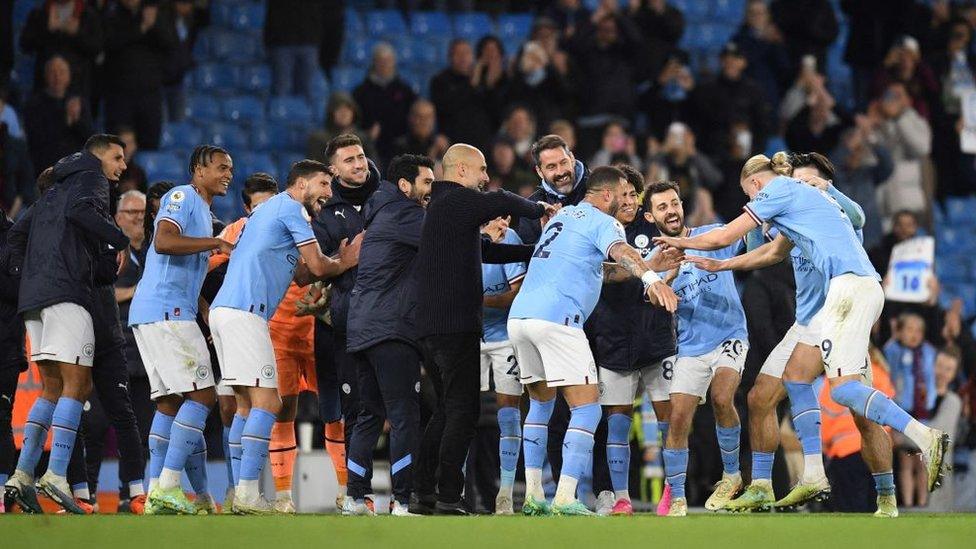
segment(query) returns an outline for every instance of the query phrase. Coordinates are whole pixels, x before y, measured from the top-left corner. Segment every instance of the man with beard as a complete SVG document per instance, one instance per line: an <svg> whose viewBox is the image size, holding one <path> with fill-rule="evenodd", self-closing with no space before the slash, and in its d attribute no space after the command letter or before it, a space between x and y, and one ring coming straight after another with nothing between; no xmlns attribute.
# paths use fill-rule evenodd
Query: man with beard
<svg viewBox="0 0 976 549"><path fill-rule="evenodd" d="M589 172L583 162L576 160L567 143L557 135L546 135L535 142L529 150L535 162L536 173L541 179L540 185L527 199L562 206L575 206L587 195L586 182ZM535 244L539 239L541 232L541 224L535 219L522 219L516 226L519 237L526 244Z"/></svg>
<svg viewBox="0 0 976 549"><path fill-rule="evenodd" d="M350 268L326 282L331 283L331 300L329 304L330 325L319 319L315 323L315 356L321 419L325 424L326 448L333 462L339 483L338 507L342 508L346 487L346 442L351 433L359 411L358 380L355 365L347 352L347 321L349 298L355 284L357 271L354 262ZM326 146L325 159L332 173L331 196L312 221L312 227L323 253L334 257L343 240L350 240L363 231L364 224L363 207L379 186L381 175L374 163L366 157L361 139L354 134L342 134L332 139Z"/></svg>
<svg viewBox="0 0 976 549"><path fill-rule="evenodd" d="M522 512L527 515L593 515L576 497L577 483L591 465L594 433L601 418L597 369L583 327L599 298L603 279L602 262L609 257L616 261L620 267L643 282L643 291L631 297L638 300L645 293L649 301L673 312L677 306L677 296L643 261L639 252L627 244L625 230L614 217L630 187L623 172L613 167L601 167L593 172L586 182L586 197L579 205L564 208L544 226L543 238L535 248L523 286L513 303L509 314L508 331L520 366L520 380L530 395L530 406L527 414L523 449L525 453L526 497ZM556 391L561 388L571 412L563 449L563 464L555 497L551 505L546 501L542 486L542 468L547 442L546 429L555 403ZM670 268L659 261L657 266L663 270Z"/></svg>
<svg viewBox="0 0 976 549"><path fill-rule="evenodd" d="M51 172L56 183L34 206L29 225L30 235L22 249L23 264L10 274L20 277L19 306L31 344L31 360L38 362L44 388L28 415L22 448L15 473L6 483L4 491L24 509L39 512L32 476L42 453L48 429L54 429L51 457L47 471L37 484L41 491L69 512L79 514L85 513L75 502L66 477L68 463L74 446L84 404L91 389L95 338L91 310L93 303L94 259L106 244L118 250L128 247L128 239L109 217L109 180L116 181L125 169L123 142L116 136L101 134L89 138L83 151L61 159Z"/></svg>
<svg viewBox="0 0 976 549"><path fill-rule="evenodd" d="M629 491L630 435L635 397L646 391L654 408L660 430L666 438L669 413L669 388L676 349L673 315L660 308L649 307L633 298L643 292L640 282L614 264L607 264L608 274L598 302L585 327L598 369L600 388L600 402L607 416L607 438L596 442L606 444L606 465L594 462L594 491L598 493L596 509L598 515L632 515L633 511ZM641 173L627 164L618 167L627 177L628 187L614 218L624 226L628 243L640 252L642 258L648 260L653 249L651 238L659 233L653 222L645 218L643 209L638 204L638 196L645 186ZM601 457L596 447L593 458ZM673 259L679 260L681 255L675 252ZM621 281L619 273L628 277Z"/></svg>
<svg viewBox="0 0 976 549"><path fill-rule="evenodd" d="M355 264L359 240L348 246L343 242L339 246L340 260L334 260L323 255L310 226L311 213L318 214L330 197L332 176L327 165L304 159L290 169L286 190L267 201L252 213L231 257L224 281L212 304L209 321L223 377L220 383L233 387L240 404L249 409L241 437L241 461L233 508L235 514L274 514L276 508L261 497L258 482L268 455L271 432L281 407L278 386L275 353L268 325L293 279L302 286L316 279L337 276Z"/></svg>
<svg viewBox="0 0 976 549"><path fill-rule="evenodd" d="M687 262L668 275L680 300L677 310L677 353L670 385L670 424L663 452L667 482L671 489L671 505L667 516L679 517L687 514L685 488L688 459L688 436L696 407L704 400L709 388L716 419L716 430L724 468L724 475L705 504L707 510L721 509L742 487L738 456L740 427L739 417L734 406L734 395L739 383L748 347L745 314L731 273L709 273ZM644 200L645 218L654 222L661 233L670 236L683 236L707 231L719 225L685 228L683 208L676 183L663 182L652 185L646 192ZM737 242L713 252L700 252L706 256L724 260L737 255L742 243Z"/></svg>
<svg viewBox="0 0 976 549"><path fill-rule="evenodd" d="M350 472L348 494L341 512L348 515L371 515L375 512L364 504L366 495L372 492L372 455L386 419L390 425L390 456L393 499L391 514L395 516L410 516L408 505L412 487L413 457L419 433L420 413L418 390L420 379L420 353L415 320L416 302L413 266L420 240L425 206L429 199L434 176L432 159L423 156L403 155L392 159L388 172L388 180L382 183L364 207L365 229L355 287L350 298L348 350L356 364L359 378L361 408L349 441L348 466Z"/></svg>

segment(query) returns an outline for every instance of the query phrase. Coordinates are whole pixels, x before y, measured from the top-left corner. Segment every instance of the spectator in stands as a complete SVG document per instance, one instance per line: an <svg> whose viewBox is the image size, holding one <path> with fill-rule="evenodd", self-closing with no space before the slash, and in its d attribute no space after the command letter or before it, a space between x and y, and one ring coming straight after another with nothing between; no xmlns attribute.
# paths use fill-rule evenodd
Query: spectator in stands
<svg viewBox="0 0 976 549"><path fill-rule="evenodd" d="M792 85L783 96L778 108L779 121L784 128L810 101L816 95L826 92L826 78L816 66L815 59L809 57L806 62L801 63L801 67Z"/></svg>
<svg viewBox="0 0 976 549"><path fill-rule="evenodd" d="M539 182L524 161L517 155L511 140L505 137L499 137L494 142L491 148L491 156L488 164L490 181L487 189L492 190L502 189L519 194L524 197L532 193Z"/></svg>
<svg viewBox="0 0 976 549"><path fill-rule="evenodd" d="M325 152L328 143L337 136L345 134L353 134L359 137L367 157L371 159L377 156L372 142L367 133L362 130L360 126L361 113L355 101L349 94L342 92L334 92L328 99L326 106L324 129L313 131L309 136L307 142L306 157L321 162L327 163Z"/></svg>
<svg viewBox="0 0 976 549"><path fill-rule="evenodd" d="M120 0L115 9L109 13L105 20L105 118L107 128L116 134L120 126L129 126L135 129L138 141L145 150L157 150L162 123L163 81L165 69L177 43L177 34L174 21L155 4L143 4L142 0Z"/></svg>
<svg viewBox="0 0 976 549"><path fill-rule="evenodd" d="M934 101L931 120L933 132L933 160L936 165L939 179L937 190L939 196L971 194L976 180L976 164L974 155L961 152L959 130L962 112L961 101L965 94L976 91L976 55L970 49L973 31L964 19L954 19L949 25L949 31L942 49L931 61L934 74L942 90L938 101Z"/></svg>
<svg viewBox="0 0 976 549"><path fill-rule="evenodd" d="M870 98L871 85L877 68L881 64L897 36L905 34L907 25L906 16L910 11L914 0L841 0L840 7L846 16L849 24L848 37L843 60L850 66L855 107L859 111L866 109Z"/></svg>
<svg viewBox="0 0 976 549"><path fill-rule="evenodd" d="M741 117L735 117L725 136L720 136L720 141L723 147L722 154L712 157L718 159L718 164L723 175L723 183L712 192L718 216L725 220L733 219L739 215L748 200L742 191L739 183L741 171L744 161L754 154L757 150L749 123Z"/></svg>
<svg viewBox="0 0 976 549"><path fill-rule="evenodd" d="M570 153L575 153L576 149L576 131L574 125L566 119L561 119L552 122L549 126L549 133L560 137L566 145L567 149Z"/></svg>
<svg viewBox="0 0 976 549"><path fill-rule="evenodd" d="M0 206L12 219L16 217L21 207L30 205L37 198L37 188L35 182L35 174L30 160L23 130L20 125L17 114L12 107L7 104L7 90L0 85Z"/></svg>
<svg viewBox="0 0 976 549"><path fill-rule="evenodd" d="M31 11L20 36L20 47L26 54L35 54L35 91L39 91L45 82L45 67L49 59L56 55L66 60L71 68L72 93L88 98L92 90L92 76L96 56L102 51L103 43L102 25L95 11L82 0L50 0L42 3Z"/></svg>
<svg viewBox="0 0 976 549"><path fill-rule="evenodd" d="M829 155L835 166L835 175L833 183L838 189L861 206L865 216L865 223L862 229L865 249L870 249L879 243L883 235L880 214L876 197L876 188L891 176L893 168L892 158L887 148L880 144L871 143L869 130L864 127L864 115L857 115L858 125L842 133L839 146Z"/></svg>
<svg viewBox="0 0 976 549"><path fill-rule="evenodd" d="M791 72L788 54L784 47L782 34L772 20L765 0L749 0L746 5L745 17L739 29L732 39L740 46L748 62L745 74L756 82L763 91L768 102L772 105L778 104L787 84L786 80Z"/></svg>
<svg viewBox="0 0 976 549"><path fill-rule="evenodd" d="M79 95L69 94L71 75L68 63L61 55L55 55L46 61L44 73L45 89L35 92L28 102L25 111L25 125L31 159L36 175L48 167L52 166L61 158L80 150L92 132L92 122L88 105Z"/></svg>
<svg viewBox="0 0 976 549"><path fill-rule="evenodd" d="M642 102L649 118L650 131L656 139L663 140L669 127L673 122L686 121L690 118L689 105L689 99L695 85L695 80L688 64L689 60L687 52L675 48L667 56L662 69L657 75L653 85L642 97Z"/></svg>
<svg viewBox="0 0 976 549"><path fill-rule="evenodd" d="M585 25L590 18L591 14L589 9L584 6L582 0L557 0L548 7L544 13L545 18L554 25L567 36L571 36L579 26Z"/></svg>
<svg viewBox="0 0 976 549"><path fill-rule="evenodd" d="M306 0L276 0L267 2L263 38L272 65L272 94L277 95L300 95L311 98L312 79L316 72L318 63L319 49L326 20L334 16L335 12L326 12L327 5L323 2L310 2Z"/></svg>
<svg viewBox="0 0 976 549"><path fill-rule="evenodd" d="M406 132L408 112L417 98L417 93L398 75L396 53L387 42L381 42L374 47L370 69L365 79L353 92L353 97L363 113L361 126L367 130L381 158L388 159L393 158L393 144L395 139Z"/></svg>
<svg viewBox="0 0 976 549"><path fill-rule="evenodd" d="M518 158L528 165L531 161L531 154L530 150L536 136L536 121L534 115L525 106L515 105L509 111L500 130L499 135L511 142Z"/></svg>
<svg viewBox="0 0 976 549"><path fill-rule="evenodd" d="M450 145L446 136L436 132L436 114L434 104L424 98L416 99L410 109L407 120L407 133L398 137L393 143L393 156L399 156L405 154L410 154L427 156L438 161Z"/></svg>
<svg viewBox="0 0 976 549"><path fill-rule="evenodd" d="M814 88L808 96L806 104L788 123L786 128L785 139L788 149L795 151L831 151L837 146L841 134L845 127L844 121L835 111L836 101L823 85Z"/></svg>
<svg viewBox="0 0 976 549"><path fill-rule="evenodd" d="M529 41L523 45L520 56L514 66L507 100L512 103L524 104L534 111L539 127L547 127L550 122L565 116L571 111L574 98L573 84L570 78L567 58L564 52L558 52L552 58L540 41Z"/></svg>
<svg viewBox="0 0 976 549"><path fill-rule="evenodd" d="M638 170L642 169L643 163L637 153L636 139L628 133L622 122L615 120L606 125L604 129L600 148L590 160L588 165L592 168L614 165L614 158L620 155L626 158L626 162Z"/></svg>
<svg viewBox="0 0 976 549"><path fill-rule="evenodd" d="M505 112L508 93L510 83L503 45L497 37L490 35L479 39L475 49L475 65L472 73L471 84L481 97L495 127L500 123Z"/></svg>
<svg viewBox="0 0 976 549"><path fill-rule="evenodd" d="M669 129L660 152L650 160L661 168L658 175L659 180L674 181L679 185L681 199L688 216L688 226L694 226L714 222L714 212L711 207L712 201L711 192L722 184L722 173L708 157L697 151L695 135L687 125L676 121Z"/></svg>
<svg viewBox="0 0 976 549"><path fill-rule="evenodd" d="M897 244L919 235L919 219L914 211L904 210L895 213L892 217L891 230L882 238L880 243L873 248L869 249L869 257L877 272L883 276L887 273L892 249Z"/></svg>
<svg viewBox="0 0 976 549"><path fill-rule="evenodd" d="M18 139L25 139L24 131L21 125L19 116L17 111L9 102L9 91L6 85L0 84L0 124L4 125L8 136Z"/></svg>
<svg viewBox="0 0 976 549"><path fill-rule="evenodd" d="M749 64L740 47L734 42L730 42L724 46L720 56L721 72L715 80L701 85L696 88L692 101L696 123L694 127L701 138L701 148L704 153L711 156L720 156L723 151L723 142L734 121L743 120L748 126L751 133L751 149L760 151L764 148L768 131L770 106L763 96L762 91L756 83L743 74Z"/></svg>
<svg viewBox="0 0 976 549"><path fill-rule="evenodd" d="M495 125L491 117L491 111L486 105L483 96L473 83L474 75L474 56L470 43L462 39L454 39L450 44L448 54L449 66L433 77L430 84L431 98L436 108L438 128L453 142L467 143L480 149L486 147L495 131Z"/></svg>
<svg viewBox="0 0 976 549"><path fill-rule="evenodd" d="M582 152L595 150L602 128L611 117L619 117L630 120L636 112L637 100L636 86L640 76L639 68L642 49L642 39L639 31L630 17L618 12L617 1L603 1L587 23L580 26L567 43L567 50L574 58L580 68L578 93L581 99L581 112L580 129L588 129L587 134L581 135Z"/></svg>
<svg viewBox="0 0 976 549"><path fill-rule="evenodd" d="M918 42L915 38L908 36L903 36L892 46L884 60L883 67L878 68L872 88L872 96L876 98L881 96L889 89L890 83L902 83L911 100L911 104L915 111L928 121L930 117L930 105L937 101L938 89L938 83L931 69L921 58L921 54Z"/></svg>
<svg viewBox="0 0 976 549"><path fill-rule="evenodd" d="M174 22L176 33L176 44L167 62L164 78L164 95L167 120L171 122L180 121L184 118L185 102L184 82L185 76L194 66L193 49L200 28L208 24L209 18L207 10L196 8L192 0L177 0L171 4L163 4L162 9L168 10L167 17L171 18Z"/></svg>
<svg viewBox="0 0 976 549"><path fill-rule="evenodd" d="M931 151L931 130L929 124L912 106L912 101L904 85L896 82L889 85L880 99L871 104L864 123L873 130L871 140L885 146L891 153L894 164L894 172L881 187L878 197L883 226L887 226L888 217L901 210L907 210L920 213L926 212L929 204L929 197L923 187L923 170Z"/></svg>
<svg viewBox="0 0 976 549"><path fill-rule="evenodd" d="M957 441L957 434L960 429L960 420L963 410L963 404L960 395L955 391L962 357L958 348L948 345L937 353L935 364L935 390L936 396L934 406L930 409L928 425L937 429L941 429L948 434L953 441ZM929 495L927 512L947 512L955 510L954 499L954 484L953 473L948 473L945 478L942 487L937 491ZM950 447L947 462L953 462L953 447Z"/></svg>
<svg viewBox="0 0 976 549"><path fill-rule="evenodd" d="M936 349L925 340L925 322L921 316L911 313L901 313L894 322L892 339L885 345L884 352L895 388L894 400L904 409L923 422L931 418L930 412L935 406L937 396L935 378ZM899 484L901 488L900 502L908 508L917 503L920 507L926 504L928 495L926 475L924 465L910 454L915 447L900 435L895 435L895 446L899 464Z"/></svg>
<svg viewBox="0 0 976 549"><path fill-rule="evenodd" d="M117 136L125 143L124 153L126 166L126 170L120 175L117 187L117 192L123 194L131 190L136 190L143 193L147 190L147 177L145 171L135 160L136 154L139 149L138 142L134 129L124 126L119 128Z"/></svg>
<svg viewBox="0 0 976 549"><path fill-rule="evenodd" d="M628 7L629 14L634 20L638 29L642 32L645 50L644 63L648 75L657 74L663 66L669 54L677 45L683 35L685 24L684 17L680 10L667 4L666 0L630 0Z"/></svg>
<svg viewBox="0 0 976 549"><path fill-rule="evenodd" d="M770 5L770 10L774 22L782 34L786 48L790 55L794 71L800 66L802 58L806 55L813 55L817 60L817 66L826 67L826 51L839 35L839 26L834 9L829 0L774 0Z"/></svg>
<svg viewBox="0 0 976 549"><path fill-rule="evenodd" d="M323 19L322 36L318 49L318 58L321 69L331 80L332 70L338 63L342 48L343 40L345 33L346 20L345 16L346 6L346 0L323 0L325 13L330 15Z"/></svg>

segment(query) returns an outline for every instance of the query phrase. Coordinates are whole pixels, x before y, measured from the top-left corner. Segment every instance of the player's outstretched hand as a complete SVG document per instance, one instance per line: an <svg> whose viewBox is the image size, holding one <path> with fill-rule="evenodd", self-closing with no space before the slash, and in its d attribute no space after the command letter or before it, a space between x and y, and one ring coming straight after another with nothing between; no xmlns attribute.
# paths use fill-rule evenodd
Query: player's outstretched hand
<svg viewBox="0 0 976 549"><path fill-rule="evenodd" d="M232 252L234 248L234 245L227 241L217 237L217 246L214 250L218 252L229 256Z"/></svg>
<svg viewBox="0 0 976 549"><path fill-rule="evenodd" d="M657 236L652 239L655 244L666 250L670 248L675 248L681 250L685 249L682 243L684 239L679 237L663 236Z"/></svg>
<svg viewBox="0 0 976 549"><path fill-rule="evenodd" d="M488 236L493 242L497 243L504 239L510 222L511 217L498 217L483 226L482 233Z"/></svg>
<svg viewBox="0 0 976 549"><path fill-rule="evenodd" d="M361 245L365 232L365 230L356 235L351 241L344 239L340 242L339 251L339 259L345 268L349 268L358 265L358 261Z"/></svg>
<svg viewBox="0 0 976 549"><path fill-rule="evenodd" d="M813 174L809 174L799 178L799 179L805 183L821 190L826 191L830 185L831 182L825 179Z"/></svg>
<svg viewBox="0 0 976 549"><path fill-rule="evenodd" d="M678 268L685 259L685 255L682 250L675 248L668 248L655 255L646 262L649 268L656 272L660 272L669 271L673 269Z"/></svg>
<svg viewBox="0 0 976 549"><path fill-rule="evenodd" d="M716 272L725 270L723 261L705 257L697 256L686 256L685 260L690 263L694 264L698 268L710 272Z"/></svg>
<svg viewBox="0 0 976 549"><path fill-rule="evenodd" d="M129 261L129 249L128 247L117 252L117 264L118 266L116 274L117 276L120 275L123 270L125 270L128 265Z"/></svg>
<svg viewBox="0 0 976 549"><path fill-rule="evenodd" d="M557 212L561 209L562 205L558 203L556 204L549 204L545 202L540 201L539 204L545 208L545 212L540 220L542 226L545 226Z"/></svg>
<svg viewBox="0 0 976 549"><path fill-rule="evenodd" d="M665 308L669 313L675 313L679 299L670 286L662 281L653 283L647 288L646 293L650 301L653 305Z"/></svg>

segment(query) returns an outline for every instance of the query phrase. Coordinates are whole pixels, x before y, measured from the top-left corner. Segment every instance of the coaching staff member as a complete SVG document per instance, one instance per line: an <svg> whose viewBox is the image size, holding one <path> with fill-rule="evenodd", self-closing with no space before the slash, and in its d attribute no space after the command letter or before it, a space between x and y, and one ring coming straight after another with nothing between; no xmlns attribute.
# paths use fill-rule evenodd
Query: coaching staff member
<svg viewBox="0 0 976 549"><path fill-rule="evenodd" d="M471 145L457 144L449 148L442 161L445 181L434 181L415 264L417 279L417 325L425 355L425 367L438 395L437 407L427 426L418 454L418 462L415 472L415 503L411 509L421 513L468 514L460 498L463 485L462 469L480 411L480 338L482 331L482 263L508 263L529 261L533 247L497 244L481 237L480 226L502 215L536 219L556 212L555 206L528 201L505 191L482 193L478 189L489 182L484 154Z"/></svg>

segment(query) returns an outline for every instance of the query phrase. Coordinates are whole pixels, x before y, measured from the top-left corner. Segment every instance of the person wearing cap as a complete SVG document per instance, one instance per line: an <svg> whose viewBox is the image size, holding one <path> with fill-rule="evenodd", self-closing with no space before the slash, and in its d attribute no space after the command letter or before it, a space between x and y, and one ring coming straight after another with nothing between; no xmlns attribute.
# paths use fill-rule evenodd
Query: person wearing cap
<svg viewBox="0 0 976 549"><path fill-rule="evenodd" d="M691 103L692 127L701 138L700 147L705 154L720 156L725 149L724 141L733 122L745 122L751 133L752 152L763 150L769 130L769 114L770 106L758 84L744 75L748 62L740 46L731 40L722 49L720 55L720 72L714 80L699 85L694 91Z"/></svg>
<svg viewBox="0 0 976 549"><path fill-rule="evenodd" d="M877 70L872 88L872 98L880 98L891 83L899 83L903 84L911 99L912 106L925 120L930 120L930 106L937 98L939 91L939 86L932 70L921 58L919 43L915 38L906 35L899 38L890 49L884 61L884 66Z"/></svg>

